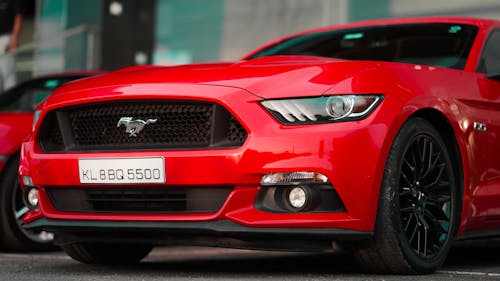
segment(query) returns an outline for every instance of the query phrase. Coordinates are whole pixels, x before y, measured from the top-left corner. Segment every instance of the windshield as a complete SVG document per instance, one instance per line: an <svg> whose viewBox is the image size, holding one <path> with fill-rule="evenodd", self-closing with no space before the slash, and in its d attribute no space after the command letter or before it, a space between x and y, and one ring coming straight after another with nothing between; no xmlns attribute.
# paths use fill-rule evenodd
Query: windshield
<svg viewBox="0 0 500 281"><path fill-rule="evenodd" d="M459 69L463 69L476 34L478 28L470 25L439 23L431 24L413 24L374 26L343 30L334 30L305 34L290 38L264 49L246 59L277 55L302 55L327 57L352 60L368 60L409 63L445 67Z"/></svg>

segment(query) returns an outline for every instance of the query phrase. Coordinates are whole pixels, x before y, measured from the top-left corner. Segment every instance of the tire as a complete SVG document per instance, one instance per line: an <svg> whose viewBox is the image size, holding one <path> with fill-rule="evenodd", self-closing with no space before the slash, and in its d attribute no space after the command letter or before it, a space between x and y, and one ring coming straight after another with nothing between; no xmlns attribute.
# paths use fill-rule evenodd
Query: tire
<svg viewBox="0 0 500 281"><path fill-rule="evenodd" d="M387 159L380 192L377 215L373 240L363 247L355 251L355 257L367 271L378 273L409 274L428 274L433 272L443 264L446 258L459 222L459 201L458 197L459 191L448 148L437 130L426 120L419 118L411 118L403 125L393 143Z"/></svg>
<svg viewBox="0 0 500 281"><path fill-rule="evenodd" d="M137 263L149 254L152 249L152 245L137 244L139 245L120 244L78 243L62 245L63 250L73 259L86 264L113 264L111 265L130 264Z"/></svg>
<svg viewBox="0 0 500 281"><path fill-rule="evenodd" d="M21 220L23 213L27 211L22 200L22 192L18 180L17 171L19 164L19 155L14 155L4 168L0 182L0 248L4 250L15 251L45 251L58 249L53 244L53 234L42 231L34 232L23 229Z"/></svg>

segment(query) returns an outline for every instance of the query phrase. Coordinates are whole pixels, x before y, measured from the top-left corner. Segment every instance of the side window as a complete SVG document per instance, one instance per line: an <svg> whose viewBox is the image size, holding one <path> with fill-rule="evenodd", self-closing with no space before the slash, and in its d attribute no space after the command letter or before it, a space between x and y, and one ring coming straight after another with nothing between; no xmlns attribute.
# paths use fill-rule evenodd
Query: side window
<svg viewBox="0 0 500 281"><path fill-rule="evenodd" d="M1 105L0 109L6 111L29 111L33 110L33 107L35 95L35 89L31 89L26 87L19 91L15 91L18 93L18 96L15 96L6 103Z"/></svg>
<svg viewBox="0 0 500 281"><path fill-rule="evenodd" d="M480 64L478 71L485 73L500 73L500 30L494 30L491 34L487 41L482 53L481 57Z"/></svg>
<svg viewBox="0 0 500 281"><path fill-rule="evenodd" d="M37 90L33 92L33 102L31 105L31 106L34 110L35 107L52 93L52 90L47 90L43 89L45 90Z"/></svg>
<svg viewBox="0 0 500 281"><path fill-rule="evenodd" d="M66 81L59 79L51 79L45 80L32 82L27 84L21 85L0 97L0 110L5 111L32 111L37 104L39 103L54 91L55 89Z"/></svg>

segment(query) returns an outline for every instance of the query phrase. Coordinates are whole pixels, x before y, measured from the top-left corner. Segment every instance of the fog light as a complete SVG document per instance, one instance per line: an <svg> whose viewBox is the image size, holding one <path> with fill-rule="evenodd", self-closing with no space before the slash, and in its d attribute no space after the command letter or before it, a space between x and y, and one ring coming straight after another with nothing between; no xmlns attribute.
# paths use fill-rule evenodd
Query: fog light
<svg viewBox="0 0 500 281"><path fill-rule="evenodd" d="M33 210L38 209L39 199L39 193L37 188L33 187L27 187L24 192L24 202L25 204L28 208Z"/></svg>
<svg viewBox="0 0 500 281"><path fill-rule="evenodd" d="M288 196L289 204L293 207L299 209L301 209L305 207L307 202L308 202L308 196L306 191L301 187L295 187L289 192Z"/></svg>

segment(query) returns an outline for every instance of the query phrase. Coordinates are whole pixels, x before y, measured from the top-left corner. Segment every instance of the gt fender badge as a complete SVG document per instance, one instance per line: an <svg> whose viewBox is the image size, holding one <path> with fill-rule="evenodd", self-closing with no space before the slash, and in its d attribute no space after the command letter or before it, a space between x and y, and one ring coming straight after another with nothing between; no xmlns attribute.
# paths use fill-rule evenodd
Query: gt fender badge
<svg viewBox="0 0 500 281"><path fill-rule="evenodd" d="M124 124L126 128L125 132L129 134L129 137L137 137L137 133L138 134L143 130L145 126L149 124L156 123L158 119L147 119L146 121L139 119L137 119L133 120L133 117L121 117L117 124L117 128Z"/></svg>
<svg viewBox="0 0 500 281"><path fill-rule="evenodd" d="M479 132L485 132L487 131L487 127L486 124L477 122L474 122L473 125L474 129Z"/></svg>

